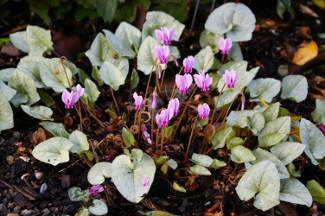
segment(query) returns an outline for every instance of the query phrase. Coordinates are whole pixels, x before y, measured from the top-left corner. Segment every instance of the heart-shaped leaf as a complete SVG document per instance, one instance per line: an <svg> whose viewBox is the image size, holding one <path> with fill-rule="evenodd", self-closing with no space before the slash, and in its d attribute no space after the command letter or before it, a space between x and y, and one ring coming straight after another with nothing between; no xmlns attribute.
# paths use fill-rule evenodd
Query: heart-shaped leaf
<svg viewBox="0 0 325 216"><path fill-rule="evenodd" d="M301 75L289 75L285 77L284 77L282 81L282 89L281 98L283 99L287 99L295 101L299 103L300 102L306 99L308 92L308 85L306 77Z"/></svg>
<svg viewBox="0 0 325 216"><path fill-rule="evenodd" d="M108 162L98 162L90 169L87 175L87 178L90 184L94 185L98 185L103 183L105 180L105 178L107 178L111 177L111 170L112 164Z"/></svg>
<svg viewBox="0 0 325 216"><path fill-rule="evenodd" d="M247 41L251 39L253 30L255 29L255 24L256 20L254 15L250 9L245 5L241 3L236 3L230 2L232 3L227 3L223 4L214 10L209 16L205 24L205 28L212 32L216 34L226 34L227 38L231 38L233 42L243 41Z"/></svg>
<svg viewBox="0 0 325 216"><path fill-rule="evenodd" d="M274 156L275 156L285 165L287 165L288 164L301 155L304 150L306 146L303 144L295 142L281 142L283 143L279 143L271 148L270 150Z"/></svg>
<svg viewBox="0 0 325 216"><path fill-rule="evenodd" d="M239 145L234 147L231 150L231 160L237 163L242 163L250 161L254 161L256 159L253 153L249 149L244 147L244 146Z"/></svg>
<svg viewBox="0 0 325 216"><path fill-rule="evenodd" d="M250 101L259 101L259 97L262 97L264 101L269 103L272 102L273 98L280 92L281 86L281 82L278 80L271 78L264 78L266 79L261 78L260 79L252 80L248 86L246 87L249 89L250 95Z"/></svg>
<svg viewBox="0 0 325 216"><path fill-rule="evenodd" d="M189 172L190 174L195 175L211 175L211 173L208 169L203 166L199 165L193 165L195 166L191 166Z"/></svg>
<svg viewBox="0 0 325 216"><path fill-rule="evenodd" d="M66 130L62 123L50 122L45 121L45 122L38 123L55 136L59 137L63 137L67 138L69 137L69 133Z"/></svg>
<svg viewBox="0 0 325 216"><path fill-rule="evenodd" d="M11 43L18 49L22 51L22 52L29 53L29 49L27 41L27 35L26 31L19 31L21 32L16 32L9 35Z"/></svg>
<svg viewBox="0 0 325 216"><path fill-rule="evenodd" d="M140 46L141 36L141 31L137 28L126 22L121 22L117 28L115 32L115 35L119 38L120 38L123 44L128 44L129 47L134 48L134 52L138 50Z"/></svg>
<svg viewBox="0 0 325 216"><path fill-rule="evenodd" d="M1 131L12 128L14 127L13 112L11 107L7 99L4 94L0 90L0 134L1 132Z"/></svg>
<svg viewBox="0 0 325 216"><path fill-rule="evenodd" d="M315 104L316 108L315 109L311 114L314 122L319 122L317 123L321 122L323 122L321 123L325 125L325 99L316 99Z"/></svg>
<svg viewBox="0 0 325 216"><path fill-rule="evenodd" d="M309 120L302 118L300 122L300 128L299 132L301 140L302 143L306 145L306 147L304 151L314 165L316 165L319 163L315 160L318 159L323 159L325 156L325 138L321 131L311 122Z"/></svg>
<svg viewBox="0 0 325 216"><path fill-rule="evenodd" d="M228 127L226 128L221 130L215 133L215 134L211 140L212 145L215 150L219 148L223 148L224 147L226 143L226 138L227 140L230 136L234 136L234 132L232 127ZM232 131L233 133L233 134L231 133Z"/></svg>
<svg viewBox="0 0 325 216"><path fill-rule="evenodd" d="M252 131L253 135L257 136L260 132L261 130L265 125L265 119L263 115L259 113L255 113L252 117L248 116L247 119L247 125L250 129Z"/></svg>
<svg viewBox="0 0 325 216"><path fill-rule="evenodd" d="M46 30L40 27L36 26L28 25L26 30L27 36L27 42L29 50L29 55L34 56L41 56L45 53L49 55L50 53L51 55L51 49L53 44L50 30Z"/></svg>
<svg viewBox="0 0 325 216"><path fill-rule="evenodd" d="M116 91L119 89L119 86L124 84L126 76L124 76L121 70L112 63L108 61L105 61L99 71L99 73L102 79L105 83L111 87Z"/></svg>
<svg viewBox="0 0 325 216"><path fill-rule="evenodd" d="M40 143L33 149L32 154L35 158L45 163L47 163L51 164L55 166L60 163L64 163L69 161L69 149L74 145L68 139L61 137L53 137Z"/></svg>
<svg viewBox="0 0 325 216"><path fill-rule="evenodd" d="M219 46L218 44L221 37L223 37L223 35L221 35L215 34L211 32L206 29L204 29L200 36L199 41L201 47L204 48L208 46L210 46L214 53L215 52L219 52Z"/></svg>
<svg viewBox="0 0 325 216"><path fill-rule="evenodd" d="M263 111L262 114L264 116L265 120L265 122L268 122L277 118L279 114L280 103L278 102L273 104L272 104Z"/></svg>
<svg viewBox="0 0 325 216"><path fill-rule="evenodd" d="M110 46L119 54L117 55L123 56L127 58L134 58L135 54L135 53L128 44L129 43L123 43L123 41L117 36L110 31L106 30L103 30Z"/></svg>
<svg viewBox="0 0 325 216"><path fill-rule="evenodd" d="M49 108L44 106L36 106L32 107L25 105L21 105L22 110L26 113L32 117L42 120L46 120L53 121L53 117L52 119L51 117L53 113L52 109Z"/></svg>
<svg viewBox="0 0 325 216"><path fill-rule="evenodd" d="M210 156L199 154L193 153L191 161L196 164L199 165L206 167L210 167L210 166L213 161L213 160Z"/></svg>
<svg viewBox="0 0 325 216"><path fill-rule="evenodd" d="M154 37L149 36L143 41L139 49L139 51L137 57L137 69L141 71L146 75L149 75L151 72L156 70L156 68L154 67L156 60L156 58L154 54L155 47L159 44L158 41L153 38Z"/></svg>
<svg viewBox="0 0 325 216"><path fill-rule="evenodd" d="M265 126L261 131L258 137L259 145L259 147L264 148L270 147L278 143L289 134L290 130L290 118L291 117L287 116L285 117L281 117L273 120L267 123L266 124Z"/></svg>
<svg viewBox="0 0 325 216"><path fill-rule="evenodd" d="M130 147L134 145L135 141L133 134L127 129L124 127L123 126L122 132L122 136L124 143L127 146L125 147Z"/></svg>
<svg viewBox="0 0 325 216"><path fill-rule="evenodd" d="M281 179L280 194L280 200L296 204L305 205L309 207L312 205L313 199L309 191L308 190L301 182L294 178L289 178L287 179Z"/></svg>
<svg viewBox="0 0 325 216"><path fill-rule="evenodd" d="M203 49L197 54L194 57L195 60L194 67L198 72L208 71L212 66L214 61L214 54L211 47L209 46L208 46Z"/></svg>
<svg viewBox="0 0 325 216"><path fill-rule="evenodd" d="M93 205L89 206L88 208L90 213L97 216L102 215L106 215L108 211L108 207L107 206L102 200L94 199L93 201Z"/></svg>
<svg viewBox="0 0 325 216"><path fill-rule="evenodd" d="M17 66L17 68L25 73L34 80L35 84L37 88L48 88L43 82L41 78L39 66L41 62L45 60L45 58L41 56L24 56L26 57L22 58Z"/></svg>
<svg viewBox="0 0 325 216"><path fill-rule="evenodd" d="M73 144L73 145L70 150L72 153L76 153L81 157L81 152L89 149L89 145L87 136L82 132L78 130L76 130L69 135L69 139Z"/></svg>
<svg viewBox="0 0 325 216"><path fill-rule="evenodd" d="M95 108L94 107L94 105L100 94L99 90L98 89L96 84L91 80L87 78L86 79L84 83L85 86L83 95L81 96L81 100L91 109Z"/></svg>
<svg viewBox="0 0 325 216"><path fill-rule="evenodd" d="M130 157L126 155L121 155L115 158L112 164L111 172L111 176L114 183L121 194L128 200L132 202L137 203L143 199L143 195L148 193L153 181L156 170L156 166L154 162L150 156L144 153L140 161L135 160L131 161ZM143 184L143 179L149 179L149 184Z"/></svg>
<svg viewBox="0 0 325 216"><path fill-rule="evenodd" d="M228 115L226 119L228 124L231 126L236 127L245 128L247 125L247 117L252 117L258 112L254 110L242 110L240 111L231 111L229 115Z"/></svg>
<svg viewBox="0 0 325 216"><path fill-rule="evenodd" d="M242 177L239 181L237 187L235 188L238 195L241 200L248 200L255 196L257 192L256 198L254 202L254 206L259 209L265 211L279 204L280 179L275 165L271 161L265 160L254 165L249 168Z"/></svg>
<svg viewBox="0 0 325 216"><path fill-rule="evenodd" d="M311 180L307 182L307 186L306 186L310 193L314 201L323 204L325 204L325 191L323 187L317 182L315 180Z"/></svg>
<svg viewBox="0 0 325 216"><path fill-rule="evenodd" d="M71 201L81 201L87 198L89 198L89 191L87 190L83 190L79 187L76 186L72 187L68 190L68 195Z"/></svg>

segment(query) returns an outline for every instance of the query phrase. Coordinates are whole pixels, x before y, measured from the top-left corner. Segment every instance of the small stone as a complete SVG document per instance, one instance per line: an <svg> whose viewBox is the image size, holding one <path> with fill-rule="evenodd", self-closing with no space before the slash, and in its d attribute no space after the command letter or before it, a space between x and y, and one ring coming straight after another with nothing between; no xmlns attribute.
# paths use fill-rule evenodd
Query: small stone
<svg viewBox="0 0 325 216"><path fill-rule="evenodd" d="M19 214L14 213L11 213L7 214L7 216L19 216Z"/></svg>
<svg viewBox="0 0 325 216"><path fill-rule="evenodd" d="M20 210L22 208L19 206L15 206L14 209L14 211Z"/></svg>
<svg viewBox="0 0 325 216"><path fill-rule="evenodd" d="M42 216L46 216L50 215L51 211L47 208L46 208L41 211L43 212Z"/></svg>
<svg viewBox="0 0 325 216"><path fill-rule="evenodd" d="M5 213L6 214L8 210L7 209L5 205L4 204L0 204L0 212Z"/></svg>
<svg viewBox="0 0 325 216"><path fill-rule="evenodd" d="M14 157L12 155L8 155L6 158L7 163L10 164L14 163Z"/></svg>

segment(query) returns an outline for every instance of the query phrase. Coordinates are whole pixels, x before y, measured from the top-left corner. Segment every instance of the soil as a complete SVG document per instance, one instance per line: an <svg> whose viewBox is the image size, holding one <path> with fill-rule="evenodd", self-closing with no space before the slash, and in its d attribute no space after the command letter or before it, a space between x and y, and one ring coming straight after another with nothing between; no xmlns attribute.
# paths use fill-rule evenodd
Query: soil
<svg viewBox="0 0 325 216"><path fill-rule="evenodd" d="M70 154L70 162L54 166L43 163L35 159L31 154L34 146L44 138L50 138L50 134L40 128L39 121L28 116L20 109L13 107L15 119L15 127L0 134L0 215L22 215L26 216L37 215L75 215L84 203L70 201L67 192L71 186L78 186L85 189L90 187L87 178L87 171L89 167L75 156ZM309 96L305 101L298 103L287 101L281 101L280 96L276 98L283 106L296 115L311 119L310 114L315 108L315 99L325 97L320 90L325 89L324 68L324 50L320 49L317 57L299 67L290 63L293 55L297 48L305 41L314 40L319 46L325 44L325 40L319 37L319 33L325 33L325 15L324 11L309 1L301 0L291 3L296 15L293 20L287 12L281 20L276 13L277 1L259 0L261 1L246 0L241 2L250 7L257 19L256 28L250 41L240 43L244 57L250 68L259 66L260 70L255 78L269 78L282 79L278 72L279 65L289 65L289 74L302 74L308 79L309 87ZM313 212L308 207L284 202L268 211L264 212L255 208L251 201L245 202L240 200L236 194L234 188L237 180L232 178L241 176L245 171L243 167L239 167L233 176L233 166L228 166L220 170L213 171L211 176L199 177L186 194L175 191L170 186L171 176L165 176L158 172L153 183L150 191L140 203L136 204L131 203L121 196L113 184L109 182L105 183L107 190L96 197L106 199L109 209L108 215L140 215L139 211L143 212L157 210L169 212L175 215L216 215L223 210L224 215L320 215L325 212L325 206L318 204L318 213ZM88 50L95 37L102 29L115 30L119 23L105 23L100 18L91 20L85 19L79 21L74 19L72 14L67 14L50 25L46 25L40 18L29 12L27 3L13 1L7 4L11 11L12 16L0 25L0 37L7 37L11 33L25 29L27 25L35 25L51 30L54 43L54 49L59 55L64 56L90 75L92 67L84 52ZM211 4L200 4L192 32L190 32L195 7L194 3L188 6L188 18L184 23L186 27L179 43L175 43L178 47L183 56L194 55L200 50L199 38L210 10ZM1 46L0 61L0 69L16 66L19 61L25 54L17 50L9 44ZM304 167L300 181L305 184L308 180L316 179L325 187L325 172L307 161ZM104 110L113 106L112 97L106 88L102 90L106 93L98 100L97 116L103 123L107 123L111 120ZM89 140L99 140L111 133L118 134L111 127L103 128L92 120L86 129ZM59 96L56 96L56 105L52 107L55 121L65 123L71 119L66 117L67 113ZM131 101L129 89L122 89L117 92L116 97L120 105ZM73 122L67 128L68 132L75 130L80 122L76 117L78 113L70 113ZM183 157L182 152L174 150L167 155L177 160ZM318 17L301 11L300 5L308 6ZM145 13L141 13L133 24L140 28ZM121 154L122 149L103 149L114 156ZM195 141L190 152L196 152L201 146L201 142ZM145 90L146 77L141 77L142 82L137 90ZM175 140L175 147L180 148L181 138ZM39 179L34 176L35 171L44 173ZM128 112L128 106L121 106L120 112ZM178 176L182 174L175 172L170 175ZM222 5L222 0L216 2Z"/></svg>

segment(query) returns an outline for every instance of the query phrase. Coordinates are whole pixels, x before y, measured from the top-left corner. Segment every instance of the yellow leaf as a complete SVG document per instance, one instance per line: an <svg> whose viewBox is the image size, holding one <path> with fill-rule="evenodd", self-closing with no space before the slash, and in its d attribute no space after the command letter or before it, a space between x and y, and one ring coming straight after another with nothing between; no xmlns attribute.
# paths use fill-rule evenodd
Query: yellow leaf
<svg viewBox="0 0 325 216"><path fill-rule="evenodd" d="M325 0L312 0L313 3L322 9L324 9L325 7Z"/></svg>
<svg viewBox="0 0 325 216"><path fill-rule="evenodd" d="M293 63L297 65L303 65L310 60L317 56L318 52L318 47L316 43L312 40L308 45L298 48L298 49L295 53L292 62Z"/></svg>

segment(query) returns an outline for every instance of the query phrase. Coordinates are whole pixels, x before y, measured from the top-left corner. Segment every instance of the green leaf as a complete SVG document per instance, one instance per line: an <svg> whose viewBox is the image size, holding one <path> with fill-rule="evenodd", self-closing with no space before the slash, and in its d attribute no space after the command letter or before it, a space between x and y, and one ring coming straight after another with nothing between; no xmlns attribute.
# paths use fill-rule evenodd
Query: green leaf
<svg viewBox="0 0 325 216"><path fill-rule="evenodd" d="M127 76L124 76L121 70L112 63L108 61L105 61L101 68L100 67L99 73L102 79L105 83L111 87L116 91L119 89L119 86L124 84L126 77Z"/></svg>
<svg viewBox="0 0 325 216"><path fill-rule="evenodd" d="M41 62L45 61L45 58L41 56L26 56L22 58L17 66L18 69L22 71L26 74L31 78L33 79L37 88L48 88L43 82L41 78L40 72L40 68L39 66Z"/></svg>
<svg viewBox="0 0 325 216"><path fill-rule="evenodd" d="M284 117L280 117L271 121L267 123L260 133L258 137L259 145L259 147L264 148L270 147L278 143L289 134L290 130L290 118L291 117L288 116Z"/></svg>
<svg viewBox="0 0 325 216"><path fill-rule="evenodd" d="M287 99L292 100L299 103L300 102L306 99L308 92L308 85L307 80L304 76L300 75L289 75L285 77L284 77L282 81L282 89L281 98L283 99Z"/></svg>
<svg viewBox="0 0 325 216"><path fill-rule="evenodd" d="M176 0L178 1L172 0L162 0L164 1L158 0L153 0L152 4L159 4L152 8L152 10L157 11L162 11L167 13L174 17L177 20L181 22L183 22L188 18L187 15L187 7L188 3L187 0ZM173 4L173 7L170 6L170 4Z"/></svg>
<svg viewBox="0 0 325 216"><path fill-rule="evenodd" d="M258 148L254 150L253 153L256 158L256 160L251 162L253 164L259 163L260 162L266 160L270 161L274 163L278 171L279 177L280 179L289 178L290 176L286 168L282 162L275 156L268 151L264 150L260 148Z"/></svg>
<svg viewBox="0 0 325 216"><path fill-rule="evenodd" d="M250 83L247 87L249 89L250 95L250 101L259 101L259 97L262 97L265 102L270 103L271 103L274 97L280 92L281 86L281 82L278 80L271 78L259 78L261 79L252 80Z"/></svg>
<svg viewBox="0 0 325 216"><path fill-rule="evenodd" d="M228 125L230 126L244 128L247 126L247 119L248 117L252 117L258 112L254 110L242 110L240 111L231 111L229 115L226 118Z"/></svg>
<svg viewBox="0 0 325 216"><path fill-rule="evenodd" d="M141 161L143 156L143 154L142 150L138 149L132 149L131 154L131 159L137 162Z"/></svg>
<svg viewBox="0 0 325 216"><path fill-rule="evenodd" d="M230 59L230 60L235 61L243 61L243 56L242 52L241 47L238 42L233 42L232 45L231 50L230 48L229 53L228 55ZM257 70L260 68L258 67L254 68ZM254 69L253 67L252 71ZM251 70L250 72L252 73Z"/></svg>
<svg viewBox="0 0 325 216"><path fill-rule="evenodd" d="M248 149L243 146L239 145L234 147L231 149L231 154L230 156L232 161L236 162L237 163L242 163L250 161L254 161L256 159L252 152Z"/></svg>
<svg viewBox="0 0 325 216"><path fill-rule="evenodd" d="M115 0L105 1L107 0L96 0L95 2L95 6L98 12L101 16L105 22L111 22L113 19L116 11L117 5L117 1Z"/></svg>
<svg viewBox="0 0 325 216"><path fill-rule="evenodd" d="M228 138L226 144L228 149L230 150L234 147L240 145L244 145L246 141L247 138L244 139L240 137L231 137L233 138Z"/></svg>
<svg viewBox="0 0 325 216"><path fill-rule="evenodd" d="M315 180L311 180L309 181L308 181L306 186L310 193L314 201L323 204L325 204L325 191L323 187L317 182Z"/></svg>
<svg viewBox="0 0 325 216"><path fill-rule="evenodd" d="M143 158L139 161L135 161L131 162L130 158L125 155L120 155L113 160L111 171L111 176L113 181L115 185L119 191L125 198L131 202L138 203L143 199L143 195L148 193L153 182L156 170L156 166L154 162L150 156L143 152ZM144 178L149 178L149 185L145 186L141 185Z"/></svg>
<svg viewBox="0 0 325 216"><path fill-rule="evenodd" d="M278 16L282 19L283 19L283 14L286 12L284 11L288 11L291 16L292 20L294 17L294 11L292 7L291 6L291 0L279 0L277 1L278 3L276 8Z"/></svg>
<svg viewBox="0 0 325 216"><path fill-rule="evenodd" d="M81 99L90 109L94 109L95 103L97 100L100 94L100 93L95 83L91 80L87 78L85 81L84 86L85 84L84 93L81 97Z"/></svg>
<svg viewBox="0 0 325 216"><path fill-rule="evenodd" d="M160 11L148 11L146 15L146 20L143 25L142 32L142 41L144 41L148 36L155 37L155 33L153 32L157 29L160 29L161 27L165 27L169 29L174 29L175 33L175 35L174 35L176 39L179 39L185 27L185 25L176 20L175 19L175 18L168 14Z"/></svg>
<svg viewBox="0 0 325 216"><path fill-rule="evenodd" d="M209 46L208 46L203 49L201 49L199 53L194 56L194 60L195 60L193 69L194 68L199 72L205 72L209 70L212 66L214 61L214 54L211 47Z"/></svg>
<svg viewBox="0 0 325 216"><path fill-rule="evenodd" d="M3 82L8 82L13 75L13 74L16 69L17 68L7 68L0 70L0 80L5 81Z"/></svg>
<svg viewBox="0 0 325 216"><path fill-rule="evenodd" d="M63 137L67 138L69 137L69 133L66 130L62 124L62 123L49 122L45 121L45 122L38 123L55 136L59 137Z"/></svg>
<svg viewBox="0 0 325 216"><path fill-rule="evenodd" d="M158 45L158 41L153 38L154 37L148 36L142 43L139 49L139 51L137 57L137 69L141 71L146 75L149 75L151 72L156 70L156 67L154 67L156 59L154 52L155 47Z"/></svg>
<svg viewBox="0 0 325 216"><path fill-rule="evenodd" d="M64 163L69 161L69 149L74 145L69 140L63 137L53 137L49 139L42 142L35 146L35 147L32 152L32 155L37 159L45 163L47 163L51 164L55 166L61 163Z"/></svg>
<svg viewBox="0 0 325 216"><path fill-rule="evenodd" d="M249 41L252 37L252 33L255 28L255 24L256 20L254 15L250 9L245 5L241 3L236 3L230 2L232 3L227 3L223 4L217 8L209 15L207 20L205 24L205 28L210 31L216 34L226 34L227 38L231 38L233 42L244 41Z"/></svg>
<svg viewBox="0 0 325 216"><path fill-rule="evenodd" d="M134 90L137 86L139 83L139 77L138 73L136 69L133 69L131 75L130 79L131 85L131 90Z"/></svg>
<svg viewBox="0 0 325 216"><path fill-rule="evenodd" d="M314 122L318 122L318 123L320 122L325 125L325 99L316 99L315 104L316 108L315 109L311 114L312 118Z"/></svg>
<svg viewBox="0 0 325 216"><path fill-rule="evenodd" d="M70 150L73 153L77 153L81 158L81 153L84 151L89 149L89 145L87 136L82 132L78 130L76 130L69 135L69 139L73 144L73 145Z"/></svg>
<svg viewBox="0 0 325 216"><path fill-rule="evenodd" d="M115 35L121 40L123 44L126 44L136 52L139 49L141 40L141 31L132 25L126 22L121 22L117 28L115 32Z"/></svg>
<svg viewBox="0 0 325 216"><path fill-rule="evenodd" d="M176 182L174 180L173 185L173 189L179 192L186 193L186 189L182 186L181 186Z"/></svg>
<svg viewBox="0 0 325 216"><path fill-rule="evenodd" d="M54 105L56 103L47 91L43 89L37 89L37 91L41 99L39 100L42 102L48 107L50 107Z"/></svg>
<svg viewBox="0 0 325 216"><path fill-rule="evenodd" d="M31 107L27 105L21 105L22 110L30 116L41 120L46 120L53 121L53 118L50 117L53 115L53 112L50 108L42 106L37 106Z"/></svg>
<svg viewBox="0 0 325 216"><path fill-rule="evenodd" d="M300 128L299 132L302 144L306 144L306 149L305 147L304 151L314 165L318 164L316 160L314 159L323 159L325 156L325 138L323 134L313 123L308 120L304 118L302 118L300 122Z"/></svg>
<svg viewBox="0 0 325 216"><path fill-rule="evenodd" d="M296 204L305 205L309 207L312 205L313 200L311 195L307 188L299 181L297 179L293 178L290 178L286 179L281 179L280 182L281 183L280 188L280 200L283 201L292 203Z"/></svg>
<svg viewBox="0 0 325 216"><path fill-rule="evenodd" d="M217 105L218 110L220 110L224 109L235 100L236 97L237 99L239 92L240 94L241 90L236 90L232 89L234 90L229 90L223 93L220 98ZM215 97L214 98L215 104L217 101L219 96Z"/></svg>
<svg viewBox="0 0 325 216"><path fill-rule="evenodd" d="M123 43L123 41L118 37L111 32L107 30L103 30L107 39L108 42L110 46L111 47L116 51L118 55L128 58L134 58L135 56L135 52L129 47L127 43Z"/></svg>
<svg viewBox="0 0 325 216"><path fill-rule="evenodd" d="M51 35L50 30L46 30L40 27L36 26L29 25L26 30L27 36L27 42L29 50L29 55L32 56L41 56L45 53L49 55L51 54L51 49L53 45L52 39Z"/></svg>
<svg viewBox="0 0 325 216"><path fill-rule="evenodd" d="M13 75L7 84L18 92L16 94L10 101L15 107L17 107L21 104L24 104L31 105L40 100L40 97L36 90L36 87L33 80L27 75L21 71L17 69L16 69L13 74Z"/></svg>
<svg viewBox="0 0 325 216"><path fill-rule="evenodd" d="M70 68L71 67L68 67L67 63L63 63L62 59L57 58L53 58L51 59L43 59L43 61L40 61L39 68L42 81L46 86L50 87L56 92L62 92L66 89L71 87L70 85L73 83L72 78L72 72ZM71 64L70 62L69 65Z"/></svg>
<svg viewBox="0 0 325 216"><path fill-rule="evenodd" d="M271 148L270 150L274 156L275 156L285 165L287 165L288 164L301 155L304 150L306 146L303 144L295 142L281 142L283 143L279 143Z"/></svg>
<svg viewBox="0 0 325 216"><path fill-rule="evenodd" d="M68 195L71 201L81 201L90 197L88 196L90 195L88 190L83 190L79 187L75 186L73 187L71 187L68 191Z"/></svg>
<svg viewBox="0 0 325 216"><path fill-rule="evenodd" d="M238 195L240 199L246 201L254 197L257 192L257 194L254 203L255 207L264 211L265 211L279 204L280 179L275 165L270 161L266 160L256 164L252 166L247 170L239 181L237 187L235 188Z"/></svg>
<svg viewBox="0 0 325 216"><path fill-rule="evenodd" d="M7 85L1 80L0 81L0 88L1 92L5 95L6 98L8 102L9 101L14 97L17 92L16 90L12 88Z"/></svg>
<svg viewBox="0 0 325 216"><path fill-rule="evenodd" d="M174 130L175 126L176 125L171 125L163 129L164 136L167 138L169 138L172 134Z"/></svg>
<svg viewBox="0 0 325 216"><path fill-rule="evenodd" d="M221 130L217 132L216 132L211 141L214 150L215 150L219 148L223 148L224 147L226 143L226 138L227 140L230 136L234 136L235 135L230 133L233 132L234 134L234 132L232 127L228 127L226 128Z"/></svg>
<svg viewBox="0 0 325 216"><path fill-rule="evenodd" d="M228 164L223 161L217 160L219 159L214 159L210 166L210 168L218 169L222 167L224 167Z"/></svg>
<svg viewBox="0 0 325 216"><path fill-rule="evenodd" d="M279 113L280 103L278 102L273 104L272 104L263 111L262 114L264 116L265 120L265 122L269 122L277 118Z"/></svg>
<svg viewBox="0 0 325 216"><path fill-rule="evenodd" d="M220 69L218 70L218 74L222 76L225 72L225 70L234 69L232 70L239 71L246 71L248 64L248 62L246 61L230 61L222 65Z"/></svg>
<svg viewBox="0 0 325 216"><path fill-rule="evenodd" d="M25 31L19 31L21 32L16 32L9 35L11 43L18 49L22 51L22 52L29 53L29 49L27 41L27 32Z"/></svg>
<svg viewBox="0 0 325 216"><path fill-rule="evenodd" d="M12 128L14 127L13 112L11 107L7 99L1 90L0 91L0 134L1 132L1 131Z"/></svg>
<svg viewBox="0 0 325 216"><path fill-rule="evenodd" d="M199 119L197 122L197 126L202 130L203 127L208 124L209 120L209 118L204 118L206 119Z"/></svg>
<svg viewBox="0 0 325 216"><path fill-rule="evenodd" d="M178 166L177 162L174 160L173 159L169 159L167 162L168 166L172 168L172 169L176 169Z"/></svg>
<svg viewBox="0 0 325 216"><path fill-rule="evenodd" d="M200 165L204 167L210 167L210 166L213 161L213 159L209 156L206 155L193 153L191 161L197 165Z"/></svg>
<svg viewBox="0 0 325 216"><path fill-rule="evenodd" d="M108 208L106 204L101 200L95 199L91 202L94 203L88 207L90 213L94 215L106 215L108 211Z"/></svg>
<svg viewBox="0 0 325 216"><path fill-rule="evenodd" d="M90 49L88 51L87 50L85 54L89 59L93 66L102 66L102 65L107 59L112 58L118 56L118 53L112 48L104 34L100 33L95 37L95 38L91 45Z"/></svg>
<svg viewBox="0 0 325 216"><path fill-rule="evenodd" d="M258 136L258 135L262 129L265 125L265 119L263 115L259 113L255 113L252 117L248 116L247 119L247 125L250 129L252 131L253 135Z"/></svg>
<svg viewBox="0 0 325 216"><path fill-rule="evenodd" d="M93 66L92 70L92 74L91 74L94 79L96 80L98 85L101 86L104 84L104 81L101 79L98 68L97 66Z"/></svg>
<svg viewBox="0 0 325 216"><path fill-rule="evenodd" d="M108 162L97 162L88 172L87 176L88 182L92 185L98 185L104 183L105 179L106 178L110 178L111 176L111 170L112 164Z"/></svg>
<svg viewBox="0 0 325 216"><path fill-rule="evenodd" d="M213 51L213 52L218 53L219 51L219 46L218 44L221 37L223 37L223 35L221 35L215 34L211 32L206 29L204 29L202 33L200 35L199 41L200 45L203 49L207 47L208 46L210 46Z"/></svg>
<svg viewBox="0 0 325 216"><path fill-rule="evenodd" d="M135 144L135 140L133 135L129 130L124 127L123 126L122 133L122 137L124 142L126 146L126 147L130 147L134 145Z"/></svg>
<svg viewBox="0 0 325 216"><path fill-rule="evenodd" d="M211 175L211 172L206 168L200 165L193 165L195 166L191 166L189 172L190 174L195 175Z"/></svg>

